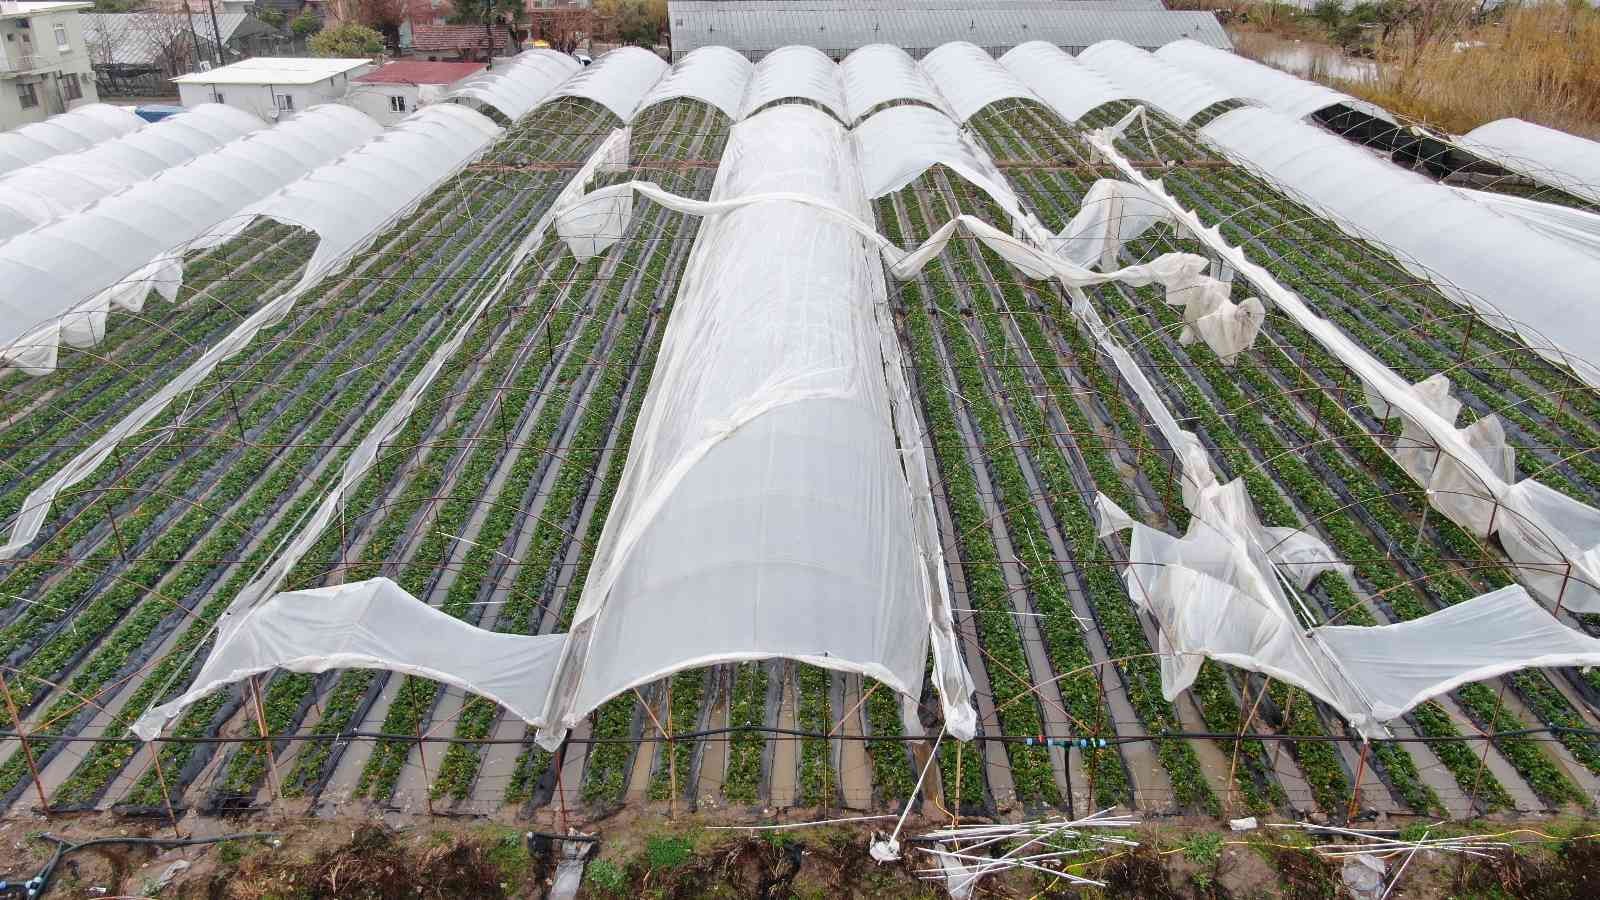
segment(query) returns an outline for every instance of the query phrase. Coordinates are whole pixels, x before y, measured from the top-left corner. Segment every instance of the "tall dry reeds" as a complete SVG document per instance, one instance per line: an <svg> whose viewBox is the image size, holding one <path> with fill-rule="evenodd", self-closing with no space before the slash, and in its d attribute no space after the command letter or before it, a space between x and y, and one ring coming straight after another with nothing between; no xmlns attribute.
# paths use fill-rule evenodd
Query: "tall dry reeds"
<svg viewBox="0 0 1600 900"><path fill-rule="evenodd" d="M1395 111L1459 133L1495 119L1513 116L1581 134L1600 138L1600 11L1582 0L1572 3L1538 3L1507 9L1500 21L1473 26L1444 28L1422 36L1415 25L1404 25L1376 48L1381 72L1375 81L1340 85L1345 89Z"/></svg>

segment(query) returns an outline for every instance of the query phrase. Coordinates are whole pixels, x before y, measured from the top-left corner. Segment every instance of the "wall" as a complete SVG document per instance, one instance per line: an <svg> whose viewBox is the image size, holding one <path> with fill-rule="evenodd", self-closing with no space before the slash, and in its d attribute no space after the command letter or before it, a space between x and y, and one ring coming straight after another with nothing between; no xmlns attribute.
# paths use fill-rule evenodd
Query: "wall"
<svg viewBox="0 0 1600 900"><path fill-rule="evenodd" d="M79 12L72 11L45 13L29 17L0 20L0 53L5 54L5 63L0 65L0 70L25 70L26 74L0 74L0 131L37 121L98 99L90 57L84 42ZM32 84L39 103L25 110L21 105L18 84ZM57 23L65 27L68 49L60 51L53 31ZM63 79L76 77L81 96L73 99Z"/></svg>
<svg viewBox="0 0 1600 900"><path fill-rule="evenodd" d="M420 100L420 89L417 85L395 84L354 84L343 101L387 127L392 126L408 116L418 108ZM393 111L390 101L392 96L403 96L407 102L405 112Z"/></svg>

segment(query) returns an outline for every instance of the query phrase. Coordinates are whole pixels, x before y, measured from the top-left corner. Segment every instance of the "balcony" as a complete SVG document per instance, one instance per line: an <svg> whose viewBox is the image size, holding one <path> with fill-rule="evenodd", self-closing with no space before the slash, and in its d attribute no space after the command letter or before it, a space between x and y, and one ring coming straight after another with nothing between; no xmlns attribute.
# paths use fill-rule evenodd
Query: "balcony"
<svg viewBox="0 0 1600 900"><path fill-rule="evenodd" d="M55 61L36 54L0 54L0 78L15 76L52 68L56 65Z"/></svg>

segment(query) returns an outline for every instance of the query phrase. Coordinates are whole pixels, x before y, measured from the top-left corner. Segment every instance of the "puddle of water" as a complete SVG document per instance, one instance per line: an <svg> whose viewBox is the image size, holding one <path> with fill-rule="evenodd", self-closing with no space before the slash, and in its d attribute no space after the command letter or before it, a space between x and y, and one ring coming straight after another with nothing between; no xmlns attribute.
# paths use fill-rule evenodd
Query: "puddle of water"
<svg viewBox="0 0 1600 900"><path fill-rule="evenodd" d="M1351 81L1374 81L1378 75L1378 66L1374 61L1347 56L1336 48L1318 43L1288 39L1269 34L1257 33L1237 33L1232 36L1237 50L1240 54L1310 80L1337 79Z"/></svg>

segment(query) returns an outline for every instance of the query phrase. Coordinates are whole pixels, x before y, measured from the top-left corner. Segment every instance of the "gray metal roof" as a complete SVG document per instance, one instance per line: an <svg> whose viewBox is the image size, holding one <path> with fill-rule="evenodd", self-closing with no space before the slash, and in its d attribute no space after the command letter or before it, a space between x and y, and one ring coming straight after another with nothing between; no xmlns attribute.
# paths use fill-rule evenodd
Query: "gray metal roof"
<svg viewBox="0 0 1600 900"><path fill-rule="evenodd" d="M811 45L837 58L859 47L874 43L895 44L917 57L946 42L964 39L995 53L1030 40L1043 40L1074 51L1112 37L1149 50L1184 37L1229 50L1232 46L1213 13L1167 11L1158 0L846 0L669 0L669 16L674 60L700 46L725 45L756 59L774 49L792 44Z"/></svg>
<svg viewBox="0 0 1600 900"><path fill-rule="evenodd" d="M209 12L196 12L191 16L180 13L135 12L131 13L83 13L80 20L91 64L149 65L157 63L167 45L177 38L187 39L191 25L202 46L202 54L212 44L214 32ZM224 46L235 38L274 32L272 28L244 12L219 12L215 15Z"/></svg>

